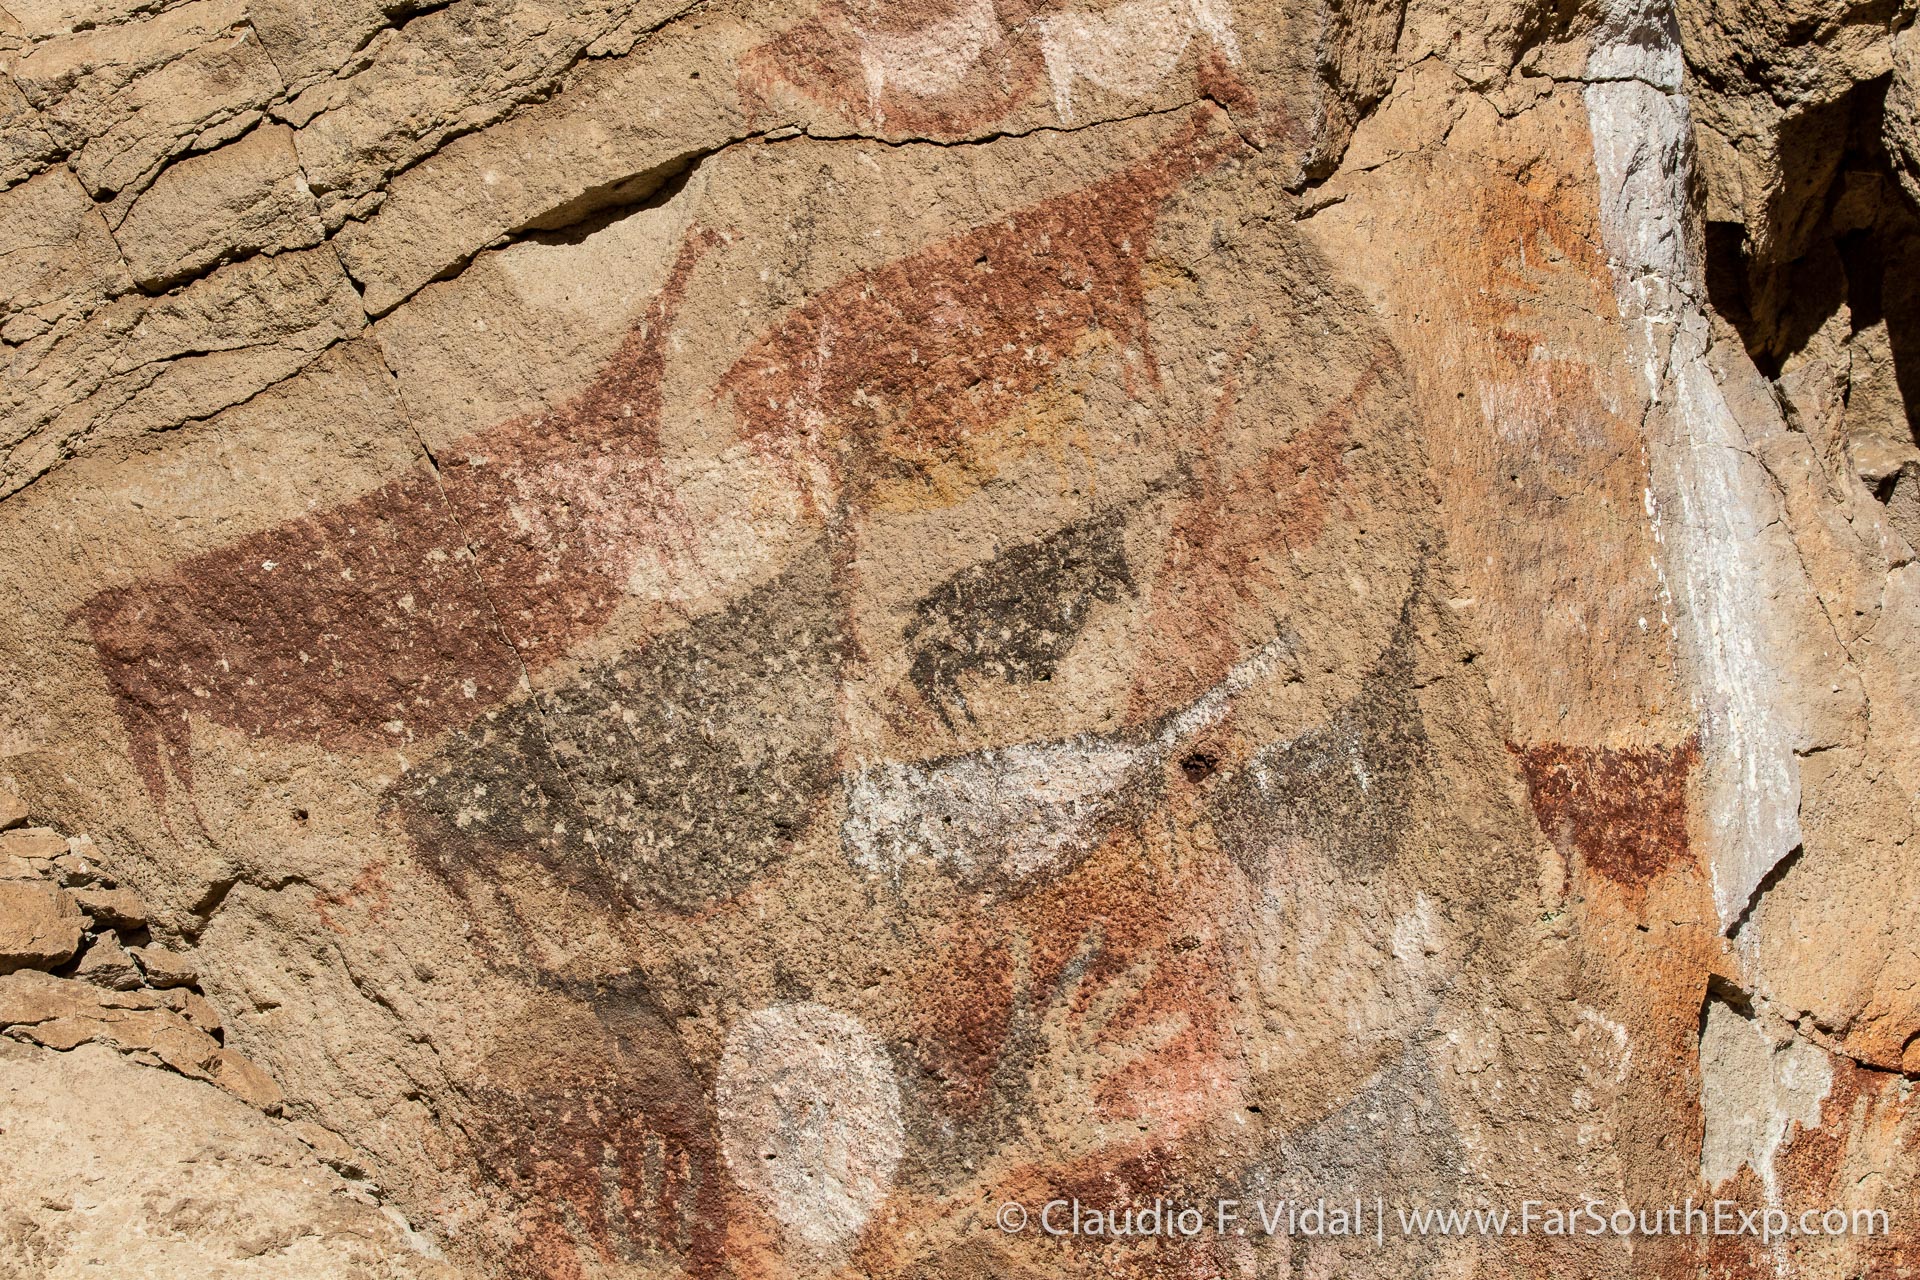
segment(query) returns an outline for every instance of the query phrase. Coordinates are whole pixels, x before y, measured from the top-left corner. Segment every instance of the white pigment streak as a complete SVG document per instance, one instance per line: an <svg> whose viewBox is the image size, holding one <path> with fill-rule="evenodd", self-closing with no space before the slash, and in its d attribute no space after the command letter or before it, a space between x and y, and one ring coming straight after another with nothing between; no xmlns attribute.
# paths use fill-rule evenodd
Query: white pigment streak
<svg viewBox="0 0 1920 1280"><path fill-rule="evenodd" d="M1649 513L1666 509L1654 528L1676 596L1701 722L1702 780L1714 897L1723 930L1731 927L1766 873L1800 842L1798 768L1783 692L1784 663L1769 629L1776 602L1793 594L1756 535L1778 518L1777 501L1707 362L1710 329L1700 296L1700 254L1686 232L1691 125L1682 79L1677 29L1668 0L1614 0L1596 34L1585 93L1599 182L1601 225L1631 350L1648 384L1653 493L1648 494Z"/></svg>
<svg viewBox="0 0 1920 1280"><path fill-rule="evenodd" d="M1239 50L1228 0L1129 0L1099 12L1074 12L1038 21L1040 42L1057 113L1064 122L1073 120L1072 92L1075 78L1084 79L1104 90L1129 97L1141 97L1153 91L1175 68L1191 40L1197 35L1207 36L1230 62L1238 63Z"/></svg>

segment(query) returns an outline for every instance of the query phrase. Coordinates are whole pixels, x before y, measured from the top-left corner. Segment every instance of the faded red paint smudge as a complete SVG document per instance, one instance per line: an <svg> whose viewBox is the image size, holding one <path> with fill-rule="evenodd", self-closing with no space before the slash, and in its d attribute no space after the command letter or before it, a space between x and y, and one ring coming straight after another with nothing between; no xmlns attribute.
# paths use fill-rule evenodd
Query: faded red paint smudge
<svg viewBox="0 0 1920 1280"><path fill-rule="evenodd" d="M738 85L751 119L776 118L774 100L783 87L848 121L901 133L959 137L1002 123L1016 111L1046 99L1046 68L1039 35L1042 20L1085 7L1066 0L894 0L885 3L833 0L772 39L748 51L738 63ZM1254 97L1218 50L1196 36L1199 51L1193 75L1198 94L1235 109L1254 112ZM928 84L903 85L876 61L870 40L897 47L920 45L929 65L944 64Z"/></svg>
<svg viewBox="0 0 1920 1280"><path fill-rule="evenodd" d="M371 898L367 911L368 920L379 921L391 906L391 889L385 877L385 862L376 861L366 865L350 886L337 892L314 894L313 908L323 927L343 935L346 931L333 917L331 910L351 906L363 898Z"/></svg>
<svg viewBox="0 0 1920 1280"><path fill-rule="evenodd" d="M1692 738L1679 746L1636 749L1573 746L1555 743L1509 748L1518 756L1539 825L1557 842L1578 851L1587 870L1626 888L1638 888L1662 873L1688 865L1692 859L1687 828L1687 781L1699 758L1698 741Z"/></svg>
<svg viewBox="0 0 1920 1280"><path fill-rule="evenodd" d="M1288 550L1312 546L1327 524L1334 496L1346 474L1344 458L1347 445L1387 371L1398 368L1392 348L1382 345L1345 396L1253 466L1229 477L1220 466L1221 440L1239 393L1240 365L1259 333L1249 335L1223 382L1218 405L1192 451L1193 482L1188 497L1173 522L1154 590L1155 603L1130 700L1129 719L1137 722L1189 701L1218 684L1247 653L1247 643L1234 624L1241 606L1255 602L1274 579L1272 564L1283 561Z"/></svg>
<svg viewBox="0 0 1920 1280"><path fill-rule="evenodd" d="M731 400L745 436L776 456L812 455L834 467L839 440L855 440L866 477L914 468L914 458L950 451L969 435L1005 418L1050 377L1083 336L1098 329L1117 333L1152 365L1142 273L1159 206L1191 178L1216 166L1245 145L1235 136L1209 139L1204 107L1186 130L1139 165L874 270L857 273L793 311L737 361L715 389ZM842 475L858 500L861 475Z"/></svg>
<svg viewBox="0 0 1920 1280"><path fill-rule="evenodd" d="M667 330L696 262L719 237L701 230L689 236L645 319L591 386L552 414L518 419L462 439L447 450L437 473L425 464L351 502L183 560L166 576L100 592L80 608L129 739L129 752L156 804L165 802L168 771L191 791L190 715L259 735L359 749L397 744L461 721L510 696L526 670L541 667L610 616L636 553L674 537L672 499L658 469L656 448Z"/></svg>
<svg viewBox="0 0 1920 1280"><path fill-rule="evenodd" d="M1043 75L1042 57L1034 40L1006 35L1005 28L1023 26L1040 10L1057 7L1013 0L995 6L994 40L956 85L934 95L872 89L861 57L862 31L888 38L908 37L954 18L962 10L974 7L965 0L901 0L864 14L837 0L742 56L738 65L741 90L752 117L770 115L769 100L780 85L790 86L807 99L850 120L871 121L911 133L962 134L993 123L1036 93Z"/></svg>

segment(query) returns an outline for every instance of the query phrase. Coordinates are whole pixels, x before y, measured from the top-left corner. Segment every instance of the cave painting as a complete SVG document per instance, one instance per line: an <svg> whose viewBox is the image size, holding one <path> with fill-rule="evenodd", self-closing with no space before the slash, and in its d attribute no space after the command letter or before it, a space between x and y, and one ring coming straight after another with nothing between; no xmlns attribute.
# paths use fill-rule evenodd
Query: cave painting
<svg viewBox="0 0 1920 1280"><path fill-rule="evenodd" d="M1073 94L1077 81L1084 80L1112 94L1130 98L1145 97L1171 74L1190 42L1197 38L1209 40L1229 64L1239 62L1239 50L1226 0L1130 0L1103 11L1068 11L1036 21L1056 112L1064 122L1074 120Z"/></svg>
<svg viewBox="0 0 1920 1280"><path fill-rule="evenodd" d="M863 768L849 783L843 837L850 856L864 867L897 871L919 857L933 860L972 884L996 877L1016 882L1056 869L1064 860L1086 851L1121 819L1139 816L1138 794L1149 772L1226 714L1234 695L1273 671L1287 644L1278 639L1246 659L1200 699L1166 715L1152 735L1083 736L1058 742L1024 743L927 764L889 763Z"/></svg>
<svg viewBox="0 0 1920 1280"><path fill-rule="evenodd" d="M905 1143L899 1093L885 1048L852 1016L816 1003L804 1002L757 1010L739 1019L729 1030L715 1085L723 1154L734 1178L786 1228L817 1249L830 1249L856 1237L887 1193Z"/></svg>
<svg viewBox="0 0 1920 1280"><path fill-rule="evenodd" d="M359 499L184 560L165 576L101 592L81 608L127 735L133 760L157 805L166 797L168 773L192 790L189 715L262 736L356 749L403 745L461 723L511 695L527 672L547 666L609 617L638 558L652 553L689 559L690 542L658 463L658 432L667 330L697 262L719 237L703 229L688 238L644 320L593 384L552 413L515 419L467 438Z"/></svg>
<svg viewBox="0 0 1920 1280"><path fill-rule="evenodd" d="M1097 332L1116 336L1138 359L1143 377L1155 377L1142 274L1159 209L1181 186L1247 148L1202 108L1182 130L1143 161L1084 188L1036 205L872 271L859 273L797 307L739 358L715 390L731 400L745 438L794 466L823 510L842 497L871 507L912 506L953 498L987 481L998 432L1085 337ZM842 444L858 445L851 471L839 461Z"/></svg>
<svg viewBox="0 0 1920 1280"><path fill-rule="evenodd" d="M1532 805L1542 830L1562 847L1567 863L1631 893L1667 871L1694 869L1688 826L1687 786L1700 756L1697 735L1679 747L1615 748L1575 747L1552 743L1514 750L1526 779Z"/></svg>
<svg viewBox="0 0 1920 1280"><path fill-rule="evenodd" d="M667 1018L635 984L617 980L597 985L583 1000L554 1001L548 992L537 1017L493 1045L463 1089L469 1104L476 1159L488 1180L504 1188L520 1207L516 1274L548 1280L583 1280L607 1267L642 1264L689 1276L714 1276L721 1266L729 1182L716 1140L712 1098Z"/></svg>
<svg viewBox="0 0 1920 1280"><path fill-rule="evenodd" d="M950 727L956 713L971 718L963 686L973 678L995 678L1009 685L1050 680L1093 616L1092 605L1116 603L1138 593L1124 550L1125 509L1115 507L953 573L917 603L903 637L913 658L909 678L920 698Z"/></svg>
<svg viewBox="0 0 1920 1280"><path fill-rule="evenodd" d="M1146 98L1170 80L1197 47L1196 73L1203 85L1229 85L1242 56L1228 0L1126 0L1103 7L1052 0L911 0L902 4L872 0L835 0L741 59L742 86L749 101L766 101L783 85L850 119L892 129L960 133L992 125L1028 104L1044 89L1060 122L1076 120L1076 94L1084 98L1089 89L1131 102Z"/></svg>
<svg viewBox="0 0 1920 1280"><path fill-rule="evenodd" d="M947 1229L985 1188L1115 1178L1168 1187L1177 1139L1251 1086L1234 1041L1230 950L1216 917L1238 892L1296 875L1385 875L1400 852L1401 828L1387 792L1418 784L1427 756L1411 668L1413 585L1385 601L1381 652L1331 718L1266 746L1238 728L1239 705L1293 679L1296 638L1282 621L1285 568L1369 497L1345 494L1359 438L1386 418L1399 374L1391 350L1354 342L1327 387L1293 401L1275 430L1242 407L1259 322L1224 331L1220 386L1162 475L1129 496L1090 496L1060 523L953 570L902 604L896 632L857 627L858 544L873 516L941 512L1021 472L1023 413L1093 349L1135 403L1164 390L1150 320L1149 246L1173 196L1248 151L1209 105L1133 165L819 290L750 341L704 395L732 428L707 446L752 458L785 498L790 537L770 574L725 581L710 561L730 519L686 502L660 452L667 329L716 233L692 232L639 326L592 385L556 410L480 431L367 496L183 561L165 575L102 593L82 609L146 787L164 805L169 778L191 791L190 719L346 752L413 743L419 753L386 791L382 812L427 869L473 905L482 887L510 918L527 869L621 924L754 935L753 899L811 838L850 884L943 878L971 895L928 953L902 960L909 1007L885 1025L809 991L747 1001L723 989L699 997L726 1030L717 1061L693 1062L639 962L616 956L634 999L595 987L578 1037L600 1047L559 1069L517 1042L481 1062L464 1088L490 1119L473 1133L478 1166L519 1203L530 1275L569 1280L617 1263L673 1264L704 1275L776 1238L831 1258L896 1247L869 1229L883 1209ZM874 647L899 650L897 696L922 744L982 733L977 709L995 690L1048 684L1114 619L1134 619L1136 673L1113 682L1110 727L888 759L850 753L840 699ZM719 584L719 604L581 659L624 602L683 576ZM517 938L476 931L477 956L544 989L531 916ZM1179 807L1209 834L1191 850L1168 817ZM1077 1132L1073 1150L1038 1149L1036 1134ZM528 675L575 661L535 693ZM953 1120L908 1124L914 1106ZM1230 435L1253 443L1229 464Z"/></svg>
<svg viewBox="0 0 1920 1280"><path fill-rule="evenodd" d="M1165 586L1145 615L1149 647L1122 732L1013 743L929 760L860 760L845 753L833 703L860 640L847 605L860 512L944 506L990 482L1015 413L1092 332L1121 335L1144 383L1155 376L1141 273L1155 209L1180 179L1238 146L1208 138L1195 123L1139 166L824 290L750 346L716 384L746 438L790 470L824 524L824 538L731 606L631 654L589 666L545 695L486 712L398 782L388 797L433 866L453 883L508 862L536 861L564 883L613 899L702 912L747 887L806 834L830 794L845 788L841 844L854 865L894 873L923 857L967 883L1012 886L1080 858L1116 824L1137 816L1152 774L1224 717L1235 694L1271 674L1288 644L1272 639L1248 652L1225 624L1240 597L1273 589L1260 558L1313 543L1328 518L1352 439L1392 375L1391 353L1377 347L1347 393L1244 471L1191 477L1158 576ZM964 689L981 679L1019 685L1048 680L1099 608L1132 601L1136 591L1121 532L1140 512L1113 507L955 573L916 603L900 642L912 656L905 694L931 722L970 718ZM755 689L789 710L775 725L734 689ZM1207 430L1220 432L1237 394L1230 375Z"/></svg>
<svg viewBox="0 0 1920 1280"><path fill-rule="evenodd" d="M701 554L727 527L688 516L657 456L666 332L698 261L720 238L703 229L690 235L644 320L593 384L553 413L519 418L468 437L365 497L182 561L167 575L101 592L80 609L127 732L131 756L156 803L165 801L169 773L191 791L190 715L258 735L356 751L406 745L473 721L606 622L632 582L706 577L715 558ZM1198 113L1192 125L1142 162L1097 183L850 280L798 308L743 355L715 389L739 415L741 434L788 467L790 480L817 510L832 503L820 470L844 434L877 461L853 478L868 502L920 502L920 490L985 482L974 451L1087 332L1119 333L1152 369L1141 271L1157 208L1184 183L1242 147Z"/></svg>
<svg viewBox="0 0 1920 1280"><path fill-rule="evenodd" d="M524 698L483 713L395 783L387 799L431 869L459 888L475 870L491 879L509 864L535 862L569 886L614 901L644 901L691 913L733 896L753 881L807 830L835 784L833 709L845 641L826 556L816 543L770 582L745 592L730 605L618 658L591 664L538 699ZM760 696L783 708L778 718L765 714Z"/></svg>
<svg viewBox="0 0 1920 1280"><path fill-rule="evenodd" d="M859 61L870 107L876 110L888 89L929 98L952 90L965 80L985 51L1002 39L999 22L992 0L977 0L947 17L918 30L894 32L874 29L849 17L849 27L859 41Z"/></svg>

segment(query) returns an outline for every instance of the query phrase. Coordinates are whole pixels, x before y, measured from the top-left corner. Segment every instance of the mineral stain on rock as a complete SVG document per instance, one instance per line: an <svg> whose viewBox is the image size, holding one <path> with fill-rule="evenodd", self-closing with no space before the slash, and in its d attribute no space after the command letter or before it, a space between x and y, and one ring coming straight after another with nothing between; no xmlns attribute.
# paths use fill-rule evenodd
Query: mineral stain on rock
<svg viewBox="0 0 1920 1280"><path fill-rule="evenodd" d="M1124 547L1125 510L1114 510L1075 523L1035 541L1019 545L952 575L916 602L905 636L912 659L908 677L927 704L950 726L954 707L970 716L962 682L974 679L1019 684L1049 680L1087 627L1096 604L1117 602L1136 592Z"/></svg>
<svg viewBox="0 0 1920 1280"><path fill-rule="evenodd" d="M564 883L689 912L734 894L780 856L809 824L834 781L834 692L844 646L830 597L826 556L817 548L739 603L609 662L596 664L557 688L483 715L393 787L388 798L434 867L453 882L508 857L531 859L553 870Z"/></svg>

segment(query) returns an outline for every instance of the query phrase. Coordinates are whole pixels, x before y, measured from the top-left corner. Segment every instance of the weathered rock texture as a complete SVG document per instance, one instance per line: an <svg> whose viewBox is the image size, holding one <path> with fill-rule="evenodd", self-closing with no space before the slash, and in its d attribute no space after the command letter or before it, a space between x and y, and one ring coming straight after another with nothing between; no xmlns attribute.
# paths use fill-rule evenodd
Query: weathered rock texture
<svg viewBox="0 0 1920 1280"><path fill-rule="evenodd" d="M200 989L194 958L153 939L145 902L110 876L90 838L65 838L49 828L0 829L0 948L10 968L0 979L0 1183L8 1188L8 1206L0 1222L0 1264L7 1275L83 1276L107 1273L179 1276L449 1277L459 1273L391 1206L382 1204L343 1137L308 1119L297 1118L271 1075L224 1042L223 1017ZM0 783L0 822L23 819L27 810L11 787Z"/></svg>
<svg viewBox="0 0 1920 1280"><path fill-rule="evenodd" d="M1904 1276L1920 1270L1920 952L1915 800L1920 782L1920 55L1911 0L1274 0L346 1L10 0L0 18L0 772L1 1261L21 1274L449 1276ZM1723 1199L1744 1211L1887 1210L1878 1235L1399 1235L1398 1208L1681 1205ZM1048 1200L1123 1209L1161 1200L1207 1208L1194 1238L1056 1238L1037 1227ZM1385 1238L1266 1232L1252 1204L1319 1200L1385 1208ZM1212 1230L1220 1197L1240 1200L1245 1235Z"/></svg>

